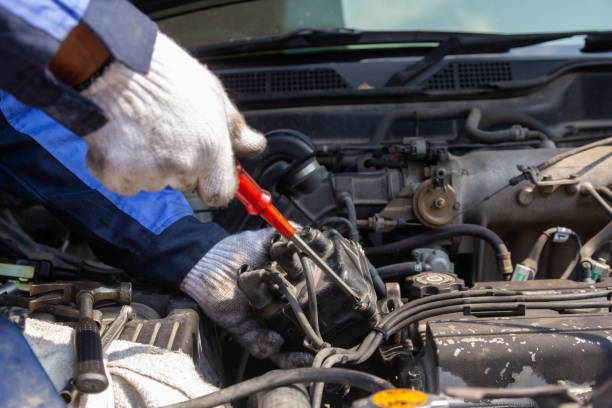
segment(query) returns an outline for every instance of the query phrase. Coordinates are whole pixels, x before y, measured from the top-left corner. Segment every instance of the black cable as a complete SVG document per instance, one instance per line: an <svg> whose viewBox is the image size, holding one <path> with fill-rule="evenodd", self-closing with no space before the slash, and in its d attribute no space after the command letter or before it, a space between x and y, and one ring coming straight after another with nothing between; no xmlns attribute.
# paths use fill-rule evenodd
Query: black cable
<svg viewBox="0 0 612 408"><path fill-rule="evenodd" d="M308 301L310 322L316 334L321 338L319 323L318 307L316 289L316 285L314 279L313 272L310 264L310 260L304 254L300 254L300 259L306 283L308 294Z"/></svg>
<svg viewBox="0 0 612 408"><path fill-rule="evenodd" d="M270 272L267 276L275 283L276 283L283 294L286 297L300 327L306 336L315 348L320 348L326 344L319 335L314 330L307 318L299 302L295 296L291 291L292 286L284 277L277 273Z"/></svg>
<svg viewBox="0 0 612 408"><path fill-rule="evenodd" d="M319 381L326 383L343 384L348 384L372 393L385 389L394 388L393 384L386 380L371 374L354 370L338 368L296 368L298 369L276 370L270 371L265 374L234 385L204 396L187 401L167 406L166 408L204 408L213 407L245 397L263 391L291 384Z"/></svg>
<svg viewBox="0 0 612 408"><path fill-rule="evenodd" d="M350 350L332 349L331 348L322 350L318 353L313 362L313 366L319 362L321 367L328 369L338 363L356 361L364 354L363 350L367 348L369 351L370 340L374 337L372 333L369 333L360 345ZM310 388L311 400L311 408L320 408L323 394L324 386L324 382L317 382L312 384ZM374 350L376 350L381 342L377 342ZM319 357L323 355L323 359ZM372 353L368 354L369 357Z"/></svg>
<svg viewBox="0 0 612 408"><path fill-rule="evenodd" d="M414 300L405 304L385 317L374 330L370 332L359 346L351 350L337 351L337 354L343 354L347 357L346 361L360 364L369 358L379 346L383 338L388 336L390 328L415 314L434 311L446 307L458 307L457 311L462 311L467 306L474 304L496 304L512 300L515 305L522 301L529 301L533 303L545 303L554 300L560 301L575 300L581 300L607 297L611 291L596 291L584 293L564 293L549 295L531 295L522 293L518 291L496 290L486 289L482 290L469 290L461 292L453 292L434 295ZM328 351L324 349L318 353L323 354ZM317 354L315 362L319 359Z"/></svg>
<svg viewBox="0 0 612 408"><path fill-rule="evenodd" d="M592 291L594 292L544 295L531 295L521 294L506 296L493 296L469 297L450 299L424 304L407 309L401 307L397 309L397 313L393 313L387 316L379 325L383 330L387 331L399 322L406 318L422 311L439 309L450 306L461 305L471 305L485 303L491 304L502 303L533 302L533 303L561 301L582 300L603 297L607 296L611 292L607 291Z"/></svg>
<svg viewBox="0 0 612 408"><path fill-rule="evenodd" d="M364 249L366 254L370 258L374 258L383 256L396 255L403 252L407 252L413 249L425 246L441 240L457 236L473 236L484 240L492 246L497 258L499 271L502 276L509 274L513 272L509 251L499 236L489 229L475 224L462 224L449 226L436 230L431 230L416 236L379 246Z"/></svg>
<svg viewBox="0 0 612 408"><path fill-rule="evenodd" d="M608 308L612 307L612 301L582 302L571 303L565 302L527 302L489 303L473 304L468 306L462 305L451 306L439 308L416 314L399 322L387 331L386 338L392 336L400 330L409 325L429 317L437 316L452 313L464 312L467 306L470 312L490 312L513 311L518 311L521 306L527 309L548 309L557 310L572 309L595 308Z"/></svg>
<svg viewBox="0 0 612 408"><path fill-rule="evenodd" d="M381 327L393 317L399 310L415 310L420 305L426 304L435 309L437 306L436 302L452 299L471 297L501 295L512 295L520 292L512 291L484 289L482 290L473 290L462 292L452 292L429 296L411 301L405 304L395 311L385 317L374 330L369 333L359 345L350 349L328 348L323 349L318 352L313 362L313 366L317 367L322 365L328 357L333 354L342 354L345 358L345 363L361 363L368 359L376 350L380 345L386 330ZM311 388L312 395L316 396L315 390L317 388L315 383Z"/></svg>

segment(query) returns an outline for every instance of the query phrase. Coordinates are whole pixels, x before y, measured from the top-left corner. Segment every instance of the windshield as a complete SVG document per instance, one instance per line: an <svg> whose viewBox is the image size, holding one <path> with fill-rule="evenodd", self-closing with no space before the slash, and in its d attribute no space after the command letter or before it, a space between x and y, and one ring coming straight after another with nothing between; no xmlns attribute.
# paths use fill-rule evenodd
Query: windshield
<svg viewBox="0 0 612 408"><path fill-rule="evenodd" d="M258 0L199 10L197 2L193 3L188 13L180 14L181 8L167 10L151 15L157 21L161 29L173 37L183 45L188 47L249 38L283 34L301 28L332 28L343 27L379 31L449 31L514 34L598 30L612 30L612 1L606 0L367 0Z"/></svg>

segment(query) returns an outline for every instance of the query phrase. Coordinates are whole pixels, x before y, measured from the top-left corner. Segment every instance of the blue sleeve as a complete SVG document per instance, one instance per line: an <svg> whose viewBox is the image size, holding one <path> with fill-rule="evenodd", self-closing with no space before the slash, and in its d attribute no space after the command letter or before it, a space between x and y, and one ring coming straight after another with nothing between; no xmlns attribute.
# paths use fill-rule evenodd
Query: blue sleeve
<svg viewBox="0 0 612 408"><path fill-rule="evenodd" d="M103 126L107 121L104 112L95 104L55 78L47 68L62 41L79 22L83 22L96 34L105 45L113 59L120 61L135 71L143 73L148 70L158 29L155 24L126 0L1 0L0 6L0 87L13 95L21 102L44 111L73 132L82 136Z"/></svg>
<svg viewBox="0 0 612 408"><path fill-rule="evenodd" d="M218 224L199 222L182 194L171 189L156 193L142 192L134 196L126 197L109 191L89 173L84 162L87 149L85 141L55 121L43 112L25 105L6 92L0 91L0 188L11 193L42 203L62 220L69 228L89 241L102 261L121 268L133 275L178 287L193 265L216 243L228 235Z"/></svg>

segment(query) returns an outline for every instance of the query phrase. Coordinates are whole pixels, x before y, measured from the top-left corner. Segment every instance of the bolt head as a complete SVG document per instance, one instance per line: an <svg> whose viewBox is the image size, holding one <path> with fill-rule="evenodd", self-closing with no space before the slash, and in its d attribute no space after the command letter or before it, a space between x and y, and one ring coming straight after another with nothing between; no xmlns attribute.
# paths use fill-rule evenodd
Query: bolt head
<svg viewBox="0 0 612 408"><path fill-rule="evenodd" d="M446 204L447 204L446 200L442 197L439 197L434 200L434 206L439 209L445 208Z"/></svg>
<svg viewBox="0 0 612 408"><path fill-rule="evenodd" d="M532 187L527 187L520 190L517 195L517 199L518 203L524 206L528 206L529 205L533 202L534 198L534 191Z"/></svg>

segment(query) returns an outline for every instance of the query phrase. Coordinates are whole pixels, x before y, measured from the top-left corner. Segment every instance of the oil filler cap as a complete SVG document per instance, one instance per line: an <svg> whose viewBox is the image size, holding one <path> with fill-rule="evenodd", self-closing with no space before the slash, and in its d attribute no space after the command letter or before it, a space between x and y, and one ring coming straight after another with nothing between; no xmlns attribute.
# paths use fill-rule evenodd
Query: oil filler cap
<svg viewBox="0 0 612 408"><path fill-rule="evenodd" d="M381 391L367 398L357 401L353 404L353 408L414 408L427 406L428 400L428 396L422 392L403 388L395 388Z"/></svg>
<svg viewBox="0 0 612 408"><path fill-rule="evenodd" d="M416 275L407 277L405 281L405 284L411 296L419 298L440 293L447 293L452 291L461 290L464 286L464 281L453 274L449 273L428 272L424 272Z"/></svg>

